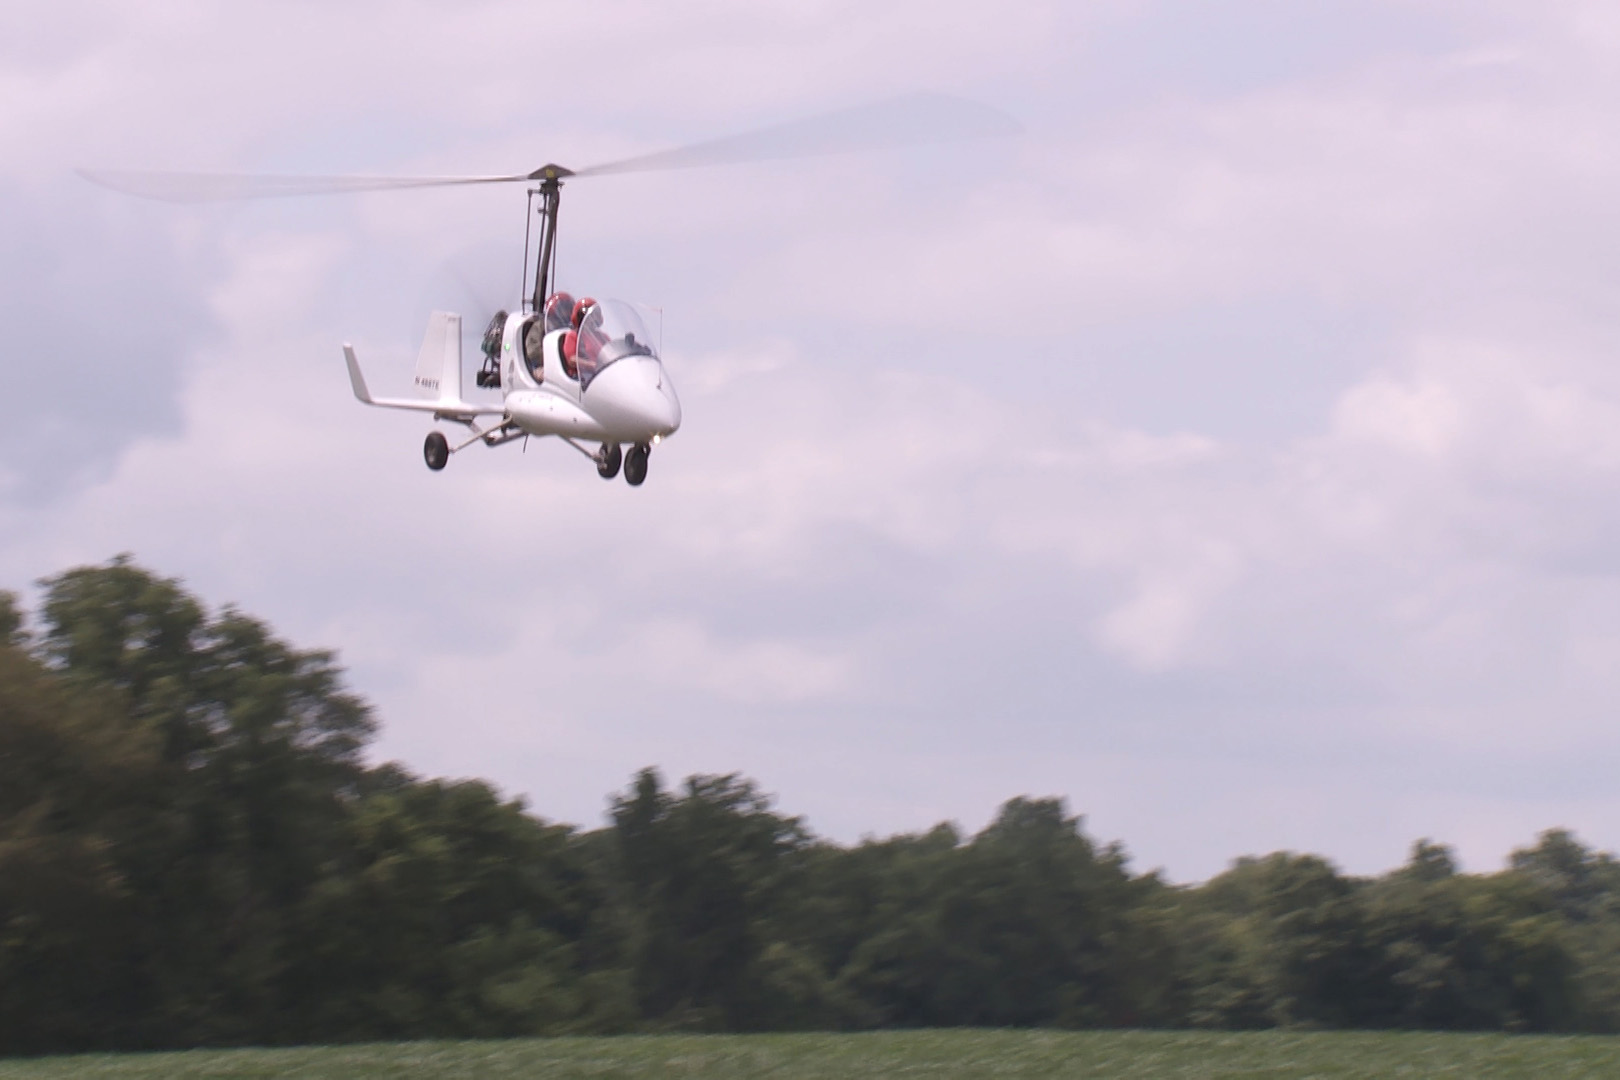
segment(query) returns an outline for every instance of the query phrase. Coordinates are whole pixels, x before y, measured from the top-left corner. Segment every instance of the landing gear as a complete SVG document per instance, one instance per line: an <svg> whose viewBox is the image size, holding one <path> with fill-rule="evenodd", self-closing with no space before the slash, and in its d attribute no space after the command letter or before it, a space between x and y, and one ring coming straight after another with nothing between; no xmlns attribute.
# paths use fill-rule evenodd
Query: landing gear
<svg viewBox="0 0 1620 1080"><path fill-rule="evenodd" d="M625 479L632 486L639 486L646 478L650 448L644 444L636 444L624 455L623 468Z"/></svg>
<svg viewBox="0 0 1620 1080"><path fill-rule="evenodd" d="M423 451L425 461L430 470L437 471L444 469L450 456L450 449L446 438L441 432L435 431L428 435L425 441Z"/></svg>
<svg viewBox="0 0 1620 1080"><path fill-rule="evenodd" d="M623 459L623 453L618 443L604 443L595 458L599 474L602 478L610 480L617 476L620 470Z"/></svg>

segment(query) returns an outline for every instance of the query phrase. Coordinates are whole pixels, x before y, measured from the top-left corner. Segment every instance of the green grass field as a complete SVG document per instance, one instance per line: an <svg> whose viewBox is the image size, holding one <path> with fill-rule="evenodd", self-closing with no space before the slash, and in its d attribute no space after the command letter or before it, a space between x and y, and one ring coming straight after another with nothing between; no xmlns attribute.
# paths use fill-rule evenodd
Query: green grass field
<svg viewBox="0 0 1620 1080"><path fill-rule="evenodd" d="M792 1080L854 1080L858 1078L1255 1078L1372 1078L1376 1077L1557 1078L1620 1077L1620 1038L1350 1033L1263 1033L925 1031L849 1035L651 1036L474 1042L378 1044L343 1047L83 1056L0 1061L0 1080L73 1077L112 1080L293 1077L302 1080L412 1079L429 1077L542 1078L549 1080L686 1077Z"/></svg>

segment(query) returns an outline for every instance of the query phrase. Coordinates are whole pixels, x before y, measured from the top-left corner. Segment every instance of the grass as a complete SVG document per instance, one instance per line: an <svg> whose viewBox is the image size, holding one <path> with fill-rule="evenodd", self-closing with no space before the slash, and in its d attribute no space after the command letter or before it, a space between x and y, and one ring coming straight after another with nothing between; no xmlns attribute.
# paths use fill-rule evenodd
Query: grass
<svg viewBox="0 0 1620 1080"><path fill-rule="evenodd" d="M302 1080L457 1078L584 1080L667 1078L818 1080L995 1078L999 1080L1141 1078L1179 1080L1452 1077L1477 1079L1620 1077L1620 1038L1389 1033L1022 1032L965 1030L873 1033L852 1035L652 1036L375 1044L328 1048L259 1049L0 1060L0 1080L41 1080L67 1077L112 1080L295 1078Z"/></svg>

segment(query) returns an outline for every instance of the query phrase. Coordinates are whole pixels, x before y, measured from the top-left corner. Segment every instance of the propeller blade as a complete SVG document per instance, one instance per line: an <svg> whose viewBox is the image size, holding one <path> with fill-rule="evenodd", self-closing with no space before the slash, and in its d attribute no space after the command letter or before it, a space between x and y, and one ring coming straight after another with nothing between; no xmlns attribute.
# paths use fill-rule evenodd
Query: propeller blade
<svg viewBox="0 0 1620 1080"><path fill-rule="evenodd" d="M298 176L148 171L100 170L78 169L79 175L98 185L133 196L178 203L194 203L312 195L485 184L524 181L533 178L528 174L489 176L442 177Z"/></svg>
<svg viewBox="0 0 1620 1080"><path fill-rule="evenodd" d="M921 144L1010 136L1023 131L1016 120L991 106L947 95L918 92L677 148L614 161L577 170L572 175L582 177L822 156Z"/></svg>

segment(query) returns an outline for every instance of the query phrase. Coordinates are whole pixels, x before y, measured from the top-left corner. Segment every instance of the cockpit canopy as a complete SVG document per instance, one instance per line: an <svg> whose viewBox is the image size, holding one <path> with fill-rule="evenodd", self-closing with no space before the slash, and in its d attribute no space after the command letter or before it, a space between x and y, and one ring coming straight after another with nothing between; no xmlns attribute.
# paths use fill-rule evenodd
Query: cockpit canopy
<svg viewBox="0 0 1620 1080"><path fill-rule="evenodd" d="M570 327L572 315L576 301L572 295L566 292L559 292L552 295L545 303L543 314L543 333L550 333L557 330L565 330Z"/></svg>
<svg viewBox="0 0 1620 1080"><path fill-rule="evenodd" d="M618 360L634 356L657 357L653 338L635 307L622 301L601 300L591 306L578 330L576 360L581 388L586 388L597 373Z"/></svg>

